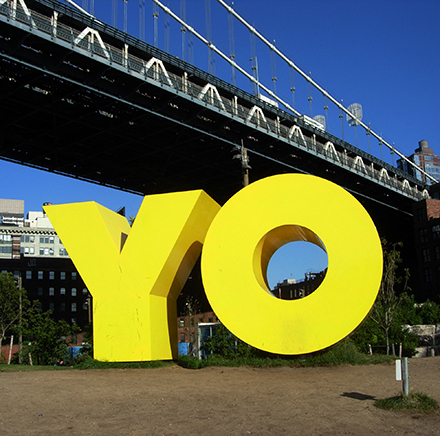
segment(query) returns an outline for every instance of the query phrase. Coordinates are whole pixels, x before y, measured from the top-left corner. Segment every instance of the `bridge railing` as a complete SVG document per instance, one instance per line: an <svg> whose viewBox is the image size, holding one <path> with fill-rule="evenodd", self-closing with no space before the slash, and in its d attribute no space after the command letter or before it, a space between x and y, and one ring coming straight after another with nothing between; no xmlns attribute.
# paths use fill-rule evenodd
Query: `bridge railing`
<svg viewBox="0 0 440 436"><path fill-rule="evenodd" d="M90 28L86 29L78 30L59 22L55 24L53 19L34 11L29 15L17 8L12 9L12 1L10 7L5 3L0 6L0 13L8 18L29 26L30 29L37 29L53 38L68 44L74 49L85 51L100 60L140 76L143 80L155 82L163 87L168 87L175 92L183 93L191 99L201 101L208 107L215 109L224 113L228 116L286 142L317 156L322 157L331 162L336 166L342 167L417 199L422 199L428 196L426 191L420 192L415 184L412 188L407 180L399 180L396 173L392 178L384 168L376 169L373 163L366 165L360 156L351 156L345 151L338 151L333 144L330 148L316 140L316 135L309 137L303 135L299 127L292 133L292 125L288 126L281 123L278 116L274 119L267 115L277 111L267 111L263 112L263 108L267 108L267 103L263 102L258 106L246 101L247 105L239 103L236 95L231 99L219 94L217 88L213 85L209 88L198 85L187 78L167 71L159 59L154 66L148 64L151 59L146 60L128 53L128 46L121 49L104 42L97 31ZM209 120L209 115L204 115L205 119Z"/></svg>

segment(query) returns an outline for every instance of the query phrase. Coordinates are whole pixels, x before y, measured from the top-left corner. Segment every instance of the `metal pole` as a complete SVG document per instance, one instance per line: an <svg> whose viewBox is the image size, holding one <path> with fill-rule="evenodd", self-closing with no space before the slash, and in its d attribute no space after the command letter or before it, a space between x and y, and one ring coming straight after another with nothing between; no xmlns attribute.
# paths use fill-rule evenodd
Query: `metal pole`
<svg viewBox="0 0 440 436"><path fill-rule="evenodd" d="M402 380L403 394L408 397L410 388L409 387L409 375L408 360L407 356L402 359Z"/></svg>
<svg viewBox="0 0 440 436"><path fill-rule="evenodd" d="M19 364L23 363L22 362L22 281L21 272L20 275L18 279L19 297Z"/></svg>
<svg viewBox="0 0 440 436"><path fill-rule="evenodd" d="M7 364L10 365L12 353L13 341L14 336L12 335L11 334L10 340L9 351Z"/></svg>
<svg viewBox="0 0 440 436"><path fill-rule="evenodd" d="M247 149L243 147L243 186L245 187L249 185L249 171L248 160Z"/></svg>

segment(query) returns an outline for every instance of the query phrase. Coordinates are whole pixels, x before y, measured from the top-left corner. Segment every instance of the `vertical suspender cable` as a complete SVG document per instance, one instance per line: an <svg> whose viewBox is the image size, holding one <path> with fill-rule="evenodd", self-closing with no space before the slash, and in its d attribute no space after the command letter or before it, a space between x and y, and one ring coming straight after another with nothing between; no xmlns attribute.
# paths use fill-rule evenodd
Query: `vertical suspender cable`
<svg viewBox="0 0 440 436"><path fill-rule="evenodd" d="M113 0L112 5L112 26L116 28L117 26L117 0Z"/></svg>
<svg viewBox="0 0 440 436"><path fill-rule="evenodd" d="M145 41L145 0L139 0L139 39Z"/></svg>
<svg viewBox="0 0 440 436"><path fill-rule="evenodd" d="M153 22L154 40L154 45L157 49L158 47L158 20L159 14L158 9L156 4L153 4L153 16L154 24Z"/></svg>
<svg viewBox="0 0 440 436"><path fill-rule="evenodd" d="M205 15L206 35L207 39L211 44L212 42L212 36L211 13L211 0L205 0ZM214 54L211 48L211 46L208 46L208 70L210 74L215 74Z"/></svg>
<svg viewBox="0 0 440 436"><path fill-rule="evenodd" d="M123 29L124 33L127 33L128 29L128 0L124 0L124 8L123 25Z"/></svg>
<svg viewBox="0 0 440 436"><path fill-rule="evenodd" d="M275 94L277 94L276 83L277 79L276 70L276 55L274 51L272 50L270 51L271 65L272 77L273 85L273 89ZM274 42L275 45L275 39L273 42Z"/></svg>
<svg viewBox="0 0 440 436"><path fill-rule="evenodd" d="M165 10L164 28L165 36L164 34L165 46L165 51L168 53L170 53L170 16L168 12L166 11Z"/></svg>
<svg viewBox="0 0 440 436"><path fill-rule="evenodd" d="M182 40L182 60L186 62L186 30L185 26L181 26ZM186 0L180 0L180 15L182 19L182 20L186 22Z"/></svg>
<svg viewBox="0 0 440 436"><path fill-rule="evenodd" d="M234 19L233 15L229 12L228 13L228 21L229 39L230 59L234 61L235 57L235 50L234 29ZM234 86L236 85L235 69L233 65L231 65L231 81ZM232 5L233 7L233 2Z"/></svg>

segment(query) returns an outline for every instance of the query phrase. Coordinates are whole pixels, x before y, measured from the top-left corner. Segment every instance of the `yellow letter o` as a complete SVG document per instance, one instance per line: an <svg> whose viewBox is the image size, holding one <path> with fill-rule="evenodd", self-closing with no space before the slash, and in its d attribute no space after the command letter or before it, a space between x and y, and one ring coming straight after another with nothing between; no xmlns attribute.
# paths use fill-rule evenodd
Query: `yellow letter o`
<svg viewBox="0 0 440 436"><path fill-rule="evenodd" d="M282 354L301 354L313 352L327 347L339 341L356 328L368 313L377 295L382 275L382 249L376 229L369 215L358 201L344 189L326 180L313 176L294 174L285 174L262 179L241 190L226 203L215 217L207 233L202 254L202 274L205 291L212 308L223 324L235 335L246 343L265 351ZM276 250L285 244L297 240L311 241L327 251L328 268L324 281L311 295L299 300L281 300L272 296L267 283L266 272L270 258Z"/></svg>

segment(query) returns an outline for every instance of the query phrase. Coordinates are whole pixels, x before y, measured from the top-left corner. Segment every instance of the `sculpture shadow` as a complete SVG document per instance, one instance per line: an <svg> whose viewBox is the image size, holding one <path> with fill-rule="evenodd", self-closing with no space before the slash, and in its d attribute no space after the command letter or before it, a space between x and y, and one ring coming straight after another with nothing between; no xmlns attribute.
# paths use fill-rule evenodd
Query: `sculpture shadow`
<svg viewBox="0 0 440 436"><path fill-rule="evenodd" d="M374 396L368 395L356 392L345 392L340 396L352 398L354 399L363 401L368 400L374 400L377 398Z"/></svg>

